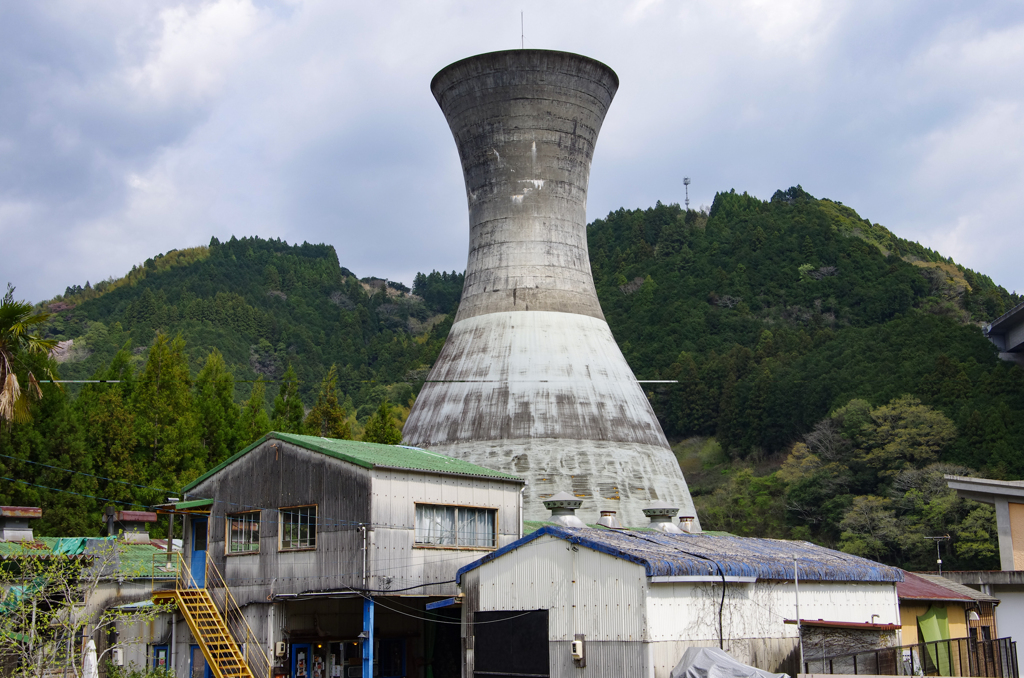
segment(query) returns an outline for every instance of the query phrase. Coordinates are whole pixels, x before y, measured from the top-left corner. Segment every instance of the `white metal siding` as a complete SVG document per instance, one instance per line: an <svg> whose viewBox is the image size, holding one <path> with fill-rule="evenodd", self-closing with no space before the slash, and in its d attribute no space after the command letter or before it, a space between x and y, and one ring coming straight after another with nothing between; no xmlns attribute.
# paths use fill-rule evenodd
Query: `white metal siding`
<svg viewBox="0 0 1024 678"><path fill-rule="evenodd" d="M373 527L371 551L368 566L372 581L368 582L370 588L392 590L427 584L436 584L417 590L417 593L450 595L455 592L454 584L441 585L436 583L453 580L459 568L485 555L489 550L472 550L415 548L415 505L419 503L484 507L498 510L497 546L502 547L520 537L519 506L521 484L493 479L442 475L398 470L376 469L371 474L371 520Z"/></svg>
<svg viewBox="0 0 1024 678"><path fill-rule="evenodd" d="M646 578L643 567L581 547L574 547L563 540L543 536L502 557L481 566L479 574L480 588L479 609L483 611L549 609L549 639L553 641L572 641L575 633L585 633L588 641L638 641L643 639L645 626L644 587Z"/></svg>
<svg viewBox="0 0 1024 678"><path fill-rule="evenodd" d="M647 600L647 613L651 631L649 639L656 641L680 640L718 641L718 613L722 591L721 584L651 584ZM726 639L796 637L796 626L783 624L783 620L796 618L794 586L792 582L761 581L753 584L727 584L725 605L722 611L723 634ZM800 582L800 615L802 619L865 623L898 624L895 587L887 582Z"/></svg>

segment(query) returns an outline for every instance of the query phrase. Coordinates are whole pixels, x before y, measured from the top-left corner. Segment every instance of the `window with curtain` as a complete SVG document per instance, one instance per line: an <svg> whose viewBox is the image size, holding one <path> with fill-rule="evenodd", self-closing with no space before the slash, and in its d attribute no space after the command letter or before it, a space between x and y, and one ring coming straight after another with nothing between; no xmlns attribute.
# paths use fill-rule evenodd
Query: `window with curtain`
<svg viewBox="0 0 1024 678"><path fill-rule="evenodd" d="M317 506L305 506L301 507L284 508L279 510L280 520L280 550L314 549L316 545Z"/></svg>
<svg viewBox="0 0 1024 678"><path fill-rule="evenodd" d="M248 553L255 553L259 551L260 518L260 512L248 512L228 516L228 550L229 554Z"/></svg>
<svg viewBox="0 0 1024 678"><path fill-rule="evenodd" d="M416 504L416 517L415 544L432 546L446 546L460 548L493 548L496 544L496 509L477 508L454 506Z"/></svg>

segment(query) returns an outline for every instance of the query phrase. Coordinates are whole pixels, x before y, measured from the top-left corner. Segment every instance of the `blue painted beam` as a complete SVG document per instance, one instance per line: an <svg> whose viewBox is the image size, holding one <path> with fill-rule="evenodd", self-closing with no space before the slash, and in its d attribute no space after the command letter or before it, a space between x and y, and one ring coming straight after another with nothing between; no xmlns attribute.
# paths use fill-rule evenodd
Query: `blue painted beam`
<svg viewBox="0 0 1024 678"><path fill-rule="evenodd" d="M426 610L431 610L451 606L456 604L456 598L453 597L431 603L426 604Z"/></svg>
<svg viewBox="0 0 1024 678"><path fill-rule="evenodd" d="M374 622L375 604L372 598L366 597L363 602L363 629L362 652L362 676L365 678L373 678L374 648Z"/></svg>

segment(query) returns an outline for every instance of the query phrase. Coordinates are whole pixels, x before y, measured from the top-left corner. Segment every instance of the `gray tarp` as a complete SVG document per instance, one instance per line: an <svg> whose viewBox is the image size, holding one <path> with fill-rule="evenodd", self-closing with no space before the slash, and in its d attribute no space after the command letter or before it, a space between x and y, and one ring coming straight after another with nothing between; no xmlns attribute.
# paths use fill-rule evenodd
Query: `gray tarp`
<svg viewBox="0 0 1024 678"><path fill-rule="evenodd" d="M789 678L787 674L782 673L776 674L746 665L738 661L722 650L709 647L689 647L676 667L671 671L670 678Z"/></svg>

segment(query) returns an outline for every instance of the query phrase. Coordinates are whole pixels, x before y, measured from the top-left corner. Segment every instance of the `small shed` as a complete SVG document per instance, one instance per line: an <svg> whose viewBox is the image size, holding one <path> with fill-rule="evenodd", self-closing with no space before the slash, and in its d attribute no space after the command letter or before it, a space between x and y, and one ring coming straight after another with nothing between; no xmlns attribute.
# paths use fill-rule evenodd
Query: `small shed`
<svg viewBox="0 0 1024 678"><path fill-rule="evenodd" d="M972 641L988 641L997 638L993 611L999 601L995 597L956 583L937 575L904 572L904 581L897 586L902 622L902 643L906 645L941 640L968 638Z"/></svg>
<svg viewBox="0 0 1024 678"><path fill-rule="evenodd" d="M895 584L903 579L901 570L804 542L639 530L620 530L557 526L546 526L460 569L457 577L463 593L464 675L605 676L667 677L686 649L692 646L720 647L742 662L773 672L800 673L795 574L799 574L799 620L828 627L832 633L848 631L853 642L876 647L898 645L899 612Z"/></svg>

